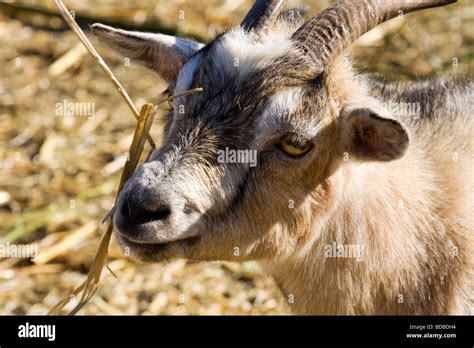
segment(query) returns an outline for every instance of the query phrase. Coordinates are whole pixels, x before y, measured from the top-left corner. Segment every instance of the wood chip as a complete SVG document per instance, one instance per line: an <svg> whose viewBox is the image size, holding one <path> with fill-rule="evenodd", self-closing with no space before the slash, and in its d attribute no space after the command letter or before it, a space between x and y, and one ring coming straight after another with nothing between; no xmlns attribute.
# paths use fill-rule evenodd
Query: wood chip
<svg viewBox="0 0 474 348"><path fill-rule="evenodd" d="M76 45L58 59L52 64L48 70L48 74L52 77L56 77L60 75L70 68L79 64L87 53L87 49L83 45L82 43L77 43Z"/></svg>
<svg viewBox="0 0 474 348"><path fill-rule="evenodd" d="M57 257L63 255L77 247L81 242L88 239L97 229L99 224L95 221L91 221L85 225L71 232L63 239L59 242L45 249L41 250L37 256L31 260L36 264L44 264Z"/></svg>

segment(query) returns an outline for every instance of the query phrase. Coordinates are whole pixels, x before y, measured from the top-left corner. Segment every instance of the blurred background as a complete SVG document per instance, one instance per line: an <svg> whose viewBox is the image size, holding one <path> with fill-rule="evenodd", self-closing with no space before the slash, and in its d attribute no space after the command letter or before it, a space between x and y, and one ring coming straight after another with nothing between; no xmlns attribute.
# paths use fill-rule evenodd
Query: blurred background
<svg viewBox="0 0 474 348"><path fill-rule="evenodd" d="M52 0L0 1L0 245L33 244L39 248L35 259L0 256L0 314L42 314L80 285L86 276L105 228L100 221L113 204L120 175L135 127L135 121L128 107L98 66L58 15ZM109 265L118 278L104 269L99 291L80 314L289 314L291 309L271 279L264 275L256 263L196 263L180 260L154 265L135 264L126 258L113 240L109 254ZM378 27L357 41L353 48L354 61L360 70L382 74L387 79L424 79L444 75L469 75L474 63L474 2L465 0L456 5L403 16ZM102 47L90 35L88 25L98 22L129 29L160 32L208 41L217 34L239 23L251 5L251 0L215 0L197 1L175 0L64 0L66 4L130 95L137 107L147 102L155 102L166 87L158 77L141 68L136 67ZM69 103L79 103L93 108L93 117L60 116L57 110ZM290 7L310 5L310 16L336 1L325 0L288 1ZM158 117L151 133L159 144L162 126Z"/></svg>

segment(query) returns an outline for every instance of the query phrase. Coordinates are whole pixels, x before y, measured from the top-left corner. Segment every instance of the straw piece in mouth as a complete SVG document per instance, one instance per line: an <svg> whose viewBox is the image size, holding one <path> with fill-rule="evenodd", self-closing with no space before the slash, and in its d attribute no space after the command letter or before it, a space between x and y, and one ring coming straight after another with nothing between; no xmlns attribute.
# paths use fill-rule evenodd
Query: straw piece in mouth
<svg viewBox="0 0 474 348"><path fill-rule="evenodd" d="M164 102L180 97L195 93L202 92L202 88L195 88L180 94L169 97L159 101L156 105L148 104L143 105L140 114L131 100L128 94L102 58L95 49L82 30L77 24L69 11L61 0L55 0L55 3L64 19L97 62L114 85L117 90L123 97L129 106L138 122L136 126L132 142L129 150L130 158L126 163L122 172L119 186L116 195L114 207L111 209L102 222L109 222L106 232L102 238L96 255L86 280L78 288L74 290L70 296L64 299L54 306L48 313L50 315L56 315L74 298L82 292L79 302L69 314L74 315L90 301L98 289L101 274L106 263L111 236L114 228L112 218L118 197L128 179L132 176L136 169L143 151L145 142L147 138L152 148L147 157L148 159L156 146L149 133L158 105ZM111 269L108 270L115 276Z"/></svg>
<svg viewBox="0 0 474 348"><path fill-rule="evenodd" d="M129 151L130 155L130 160L126 162L121 177L115 200L116 201L127 180L132 176L135 171L144 148L145 142L145 134L149 134L149 131L153 122L155 112L153 104L145 104L142 108L140 116L137 124ZM74 315L86 304L91 300L97 290L101 274L107 259L108 249L113 229L113 222L109 219L109 224L106 232L102 238L101 242L94 260L86 280L77 289L72 292L72 296L76 296L82 292L79 302L69 314ZM61 301L47 313L51 315L59 314L60 310L69 302L71 297L70 296Z"/></svg>

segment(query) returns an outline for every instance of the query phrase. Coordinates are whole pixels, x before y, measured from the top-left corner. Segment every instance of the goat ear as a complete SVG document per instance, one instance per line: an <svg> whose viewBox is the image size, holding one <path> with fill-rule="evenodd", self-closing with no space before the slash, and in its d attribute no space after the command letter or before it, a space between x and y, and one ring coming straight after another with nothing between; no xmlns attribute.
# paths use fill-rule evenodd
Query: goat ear
<svg viewBox="0 0 474 348"><path fill-rule="evenodd" d="M191 56L204 45L194 41L161 34L147 33L131 31L126 31L97 23L92 25L92 31L97 38L106 46L111 48L136 63L151 69L156 72L164 79L168 82L175 78L181 68Z"/></svg>
<svg viewBox="0 0 474 348"><path fill-rule="evenodd" d="M409 144L409 138L408 131L402 123L390 117L387 111L381 108L377 108L356 106L347 106L343 108L340 117L340 127L338 143L338 148L341 153L345 152L355 156L356 159L364 161L391 161L402 157L406 151Z"/></svg>

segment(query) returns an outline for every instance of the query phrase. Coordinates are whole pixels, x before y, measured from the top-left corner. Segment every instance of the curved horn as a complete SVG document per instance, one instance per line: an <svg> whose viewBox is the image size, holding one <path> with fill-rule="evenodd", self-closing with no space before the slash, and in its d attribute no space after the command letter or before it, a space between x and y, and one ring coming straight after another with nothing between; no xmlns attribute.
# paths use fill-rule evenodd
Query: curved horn
<svg viewBox="0 0 474 348"><path fill-rule="evenodd" d="M346 48L355 40L379 24L393 18L398 15L418 10L446 5L458 1L455 0L345 0L338 4L328 8L302 25L292 36L292 40L298 47L302 48L305 53L312 62L322 70Z"/></svg>
<svg viewBox="0 0 474 348"><path fill-rule="evenodd" d="M284 4L285 0L256 0L254 4L242 22L241 27L247 32L251 31L258 32L266 29L274 24L278 17Z"/></svg>

